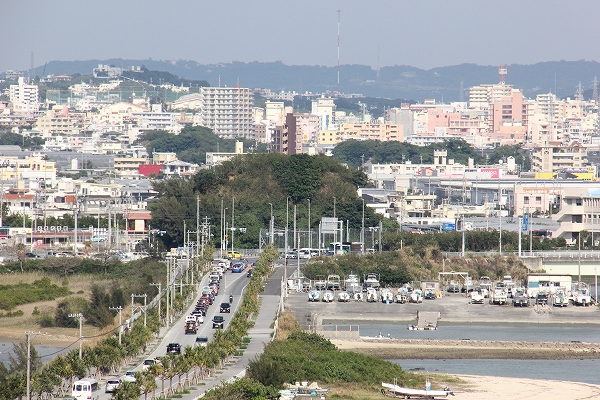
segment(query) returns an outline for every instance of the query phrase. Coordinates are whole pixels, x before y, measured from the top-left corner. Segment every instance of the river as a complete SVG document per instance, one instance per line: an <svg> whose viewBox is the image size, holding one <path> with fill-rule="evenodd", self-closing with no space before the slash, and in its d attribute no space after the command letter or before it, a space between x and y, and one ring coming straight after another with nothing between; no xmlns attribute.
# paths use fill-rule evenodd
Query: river
<svg viewBox="0 0 600 400"><path fill-rule="evenodd" d="M43 363L47 363L53 359L56 355L65 353L73 349L78 348L78 344L76 343L68 347L57 347L46 345L33 344L32 346L37 350L38 354L41 358ZM13 342L0 342L0 362L4 363L8 366L10 353L12 355L13 346Z"/></svg>

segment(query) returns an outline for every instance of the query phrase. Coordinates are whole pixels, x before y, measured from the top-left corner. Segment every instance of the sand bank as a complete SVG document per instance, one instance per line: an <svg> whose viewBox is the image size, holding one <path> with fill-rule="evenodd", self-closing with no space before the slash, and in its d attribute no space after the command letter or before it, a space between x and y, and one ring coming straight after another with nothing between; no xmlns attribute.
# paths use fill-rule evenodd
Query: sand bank
<svg viewBox="0 0 600 400"><path fill-rule="evenodd" d="M600 358L600 343L531 342L495 341L469 340L432 340L410 339L370 339L348 340L332 339L331 341L341 350L353 351L374 356L385 359L523 359L546 359L550 360L571 359L595 359Z"/></svg>
<svg viewBox="0 0 600 400"><path fill-rule="evenodd" d="M541 380L484 376L458 375L465 383L456 384L456 383L450 385L456 396L451 398L458 400L483 400L514 399L525 400L532 399L557 400L600 399L600 385L561 381Z"/></svg>

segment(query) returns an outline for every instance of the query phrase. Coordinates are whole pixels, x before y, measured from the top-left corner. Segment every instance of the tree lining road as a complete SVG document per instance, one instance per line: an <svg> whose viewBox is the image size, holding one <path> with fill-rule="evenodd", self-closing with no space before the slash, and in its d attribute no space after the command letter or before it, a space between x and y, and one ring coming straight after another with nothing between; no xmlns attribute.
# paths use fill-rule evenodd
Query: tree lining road
<svg viewBox="0 0 600 400"><path fill-rule="evenodd" d="M199 289L195 292L194 299L186 312L182 314L178 320L173 323L167 331L163 334L162 339L156 348L144 359L149 359L164 356L166 355L166 348L169 343L179 343L183 352L186 346L194 346L196 337L199 336L205 336L212 340L215 331L212 327L212 318L216 315L223 315L225 318L224 329L226 329L230 322L233 315L241 303L243 293L249 280L245 270L241 273L225 272L221 280L219 292L204 318L204 323L199 325L198 331L196 335L185 334L184 330L185 324L185 316L190 315L194 308L201 294L201 288L208 285L208 274L205 275L198 286ZM234 299L230 314L219 314L219 304L223 302L229 302L229 294L233 294ZM112 394L108 393L104 393L104 385L102 385L98 400L107 400L111 398ZM131 370L142 371L143 361ZM160 388L162 384L161 380L157 378L158 387ZM165 383L165 390L169 387L168 379ZM256 260L249 259L248 263L255 262ZM141 319L137 319L136 323L142 323Z"/></svg>

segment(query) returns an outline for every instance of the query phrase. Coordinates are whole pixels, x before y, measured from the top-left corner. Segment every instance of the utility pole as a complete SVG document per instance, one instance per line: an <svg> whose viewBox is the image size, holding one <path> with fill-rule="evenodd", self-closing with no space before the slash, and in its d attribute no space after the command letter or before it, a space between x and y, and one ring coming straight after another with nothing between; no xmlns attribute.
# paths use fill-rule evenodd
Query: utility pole
<svg viewBox="0 0 600 400"><path fill-rule="evenodd" d="M140 311L144 313L144 326L145 328L147 324L146 313L146 309L147 305L146 302L147 298L147 294L133 294L131 295L132 299L132 316L131 321L133 325L133 316L135 308L134 305L134 298L138 297L140 298L144 297L144 304L143 309L140 305Z"/></svg>
<svg viewBox="0 0 600 400"><path fill-rule="evenodd" d="M270 214L269 231L270 241L269 239L270 244L274 244L273 231L273 204L271 203L269 203L270 207Z"/></svg>
<svg viewBox="0 0 600 400"><path fill-rule="evenodd" d="M79 357L81 360L82 356L82 342L83 338L82 331L83 313L77 313L75 314L69 314L67 315L71 318L78 318L79 322Z"/></svg>
<svg viewBox="0 0 600 400"><path fill-rule="evenodd" d="M235 201L235 197L233 197L232 200L232 215L231 234L231 250L233 254L234 248L234 236L235 226L234 219Z"/></svg>
<svg viewBox="0 0 600 400"><path fill-rule="evenodd" d="M170 259L171 258L167 257L167 263L166 261L167 266L167 270L166 293L166 326L168 330L170 323L169 305L170 289Z"/></svg>
<svg viewBox="0 0 600 400"><path fill-rule="evenodd" d="M27 359L26 366L27 364L26 385L26 400L30 400L31 370L31 335L35 333L29 331L25 333L27 337Z"/></svg>
<svg viewBox="0 0 600 400"><path fill-rule="evenodd" d="M161 304L162 292L162 282L157 282L159 283L151 283L152 286L158 287L158 298L159 296L158 303L158 307L159 321L160 319Z"/></svg>
<svg viewBox="0 0 600 400"><path fill-rule="evenodd" d="M364 231L365 223L365 202L363 197L362 199L362 216L361 235L361 254L365 255L364 254L365 240L365 229Z"/></svg>
<svg viewBox="0 0 600 400"><path fill-rule="evenodd" d="M310 209L311 201L309 197L308 202L308 232L309 236L308 240L309 256L310 254L310 249L312 249L312 241L311 222L311 214Z"/></svg>
<svg viewBox="0 0 600 400"><path fill-rule="evenodd" d="M122 312L123 308L120 306L116 307L109 307L109 310L116 311L118 311L119 315L119 336L118 334L119 339L119 343L121 346L122 342Z"/></svg>

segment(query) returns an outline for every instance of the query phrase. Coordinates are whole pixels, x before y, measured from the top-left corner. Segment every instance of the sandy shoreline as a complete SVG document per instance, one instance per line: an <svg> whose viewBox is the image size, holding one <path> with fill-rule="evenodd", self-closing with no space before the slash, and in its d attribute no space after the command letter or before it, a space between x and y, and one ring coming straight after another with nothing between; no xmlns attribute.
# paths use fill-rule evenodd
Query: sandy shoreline
<svg viewBox="0 0 600 400"><path fill-rule="evenodd" d="M532 342L493 341L471 340L433 340L411 339L362 339L352 340L330 339L340 350L352 351L387 359L533 359L559 360L564 359L600 359L600 343Z"/></svg>
<svg viewBox="0 0 600 400"><path fill-rule="evenodd" d="M513 378L467 375L453 375L465 382L450 384L450 388L454 391L455 396L454 399L461 400L482 400L513 399L525 400L532 399L559 400L600 399L600 385L564 381L544 380L539 380L519 378Z"/></svg>

